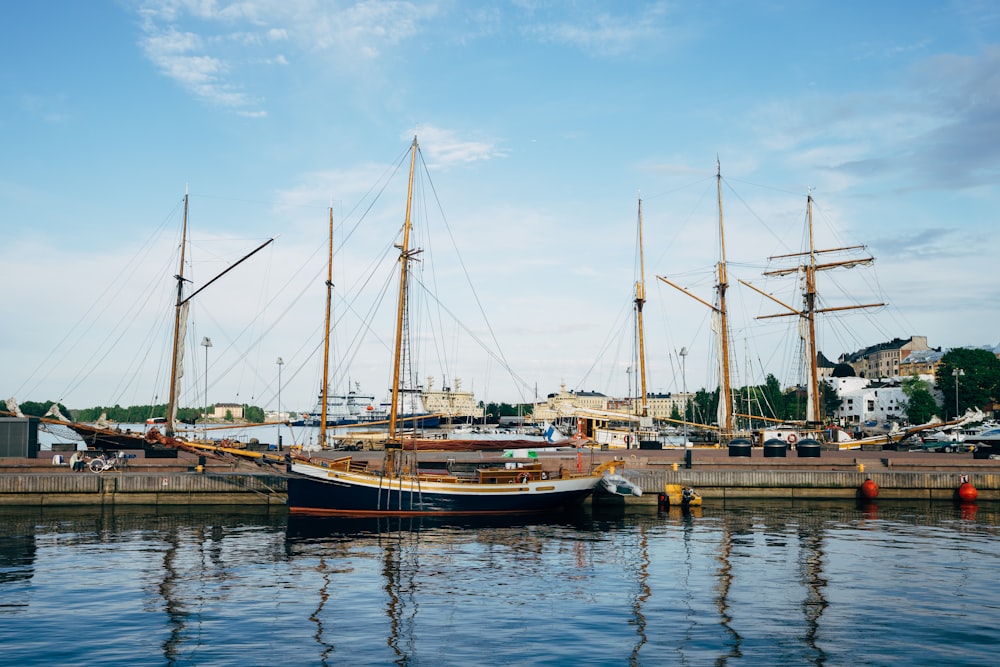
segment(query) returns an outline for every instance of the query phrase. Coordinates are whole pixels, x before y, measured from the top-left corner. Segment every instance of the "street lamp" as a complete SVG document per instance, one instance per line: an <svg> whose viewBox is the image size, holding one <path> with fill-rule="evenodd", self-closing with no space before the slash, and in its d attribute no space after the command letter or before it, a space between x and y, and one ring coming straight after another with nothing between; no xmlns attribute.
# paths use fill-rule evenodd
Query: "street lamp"
<svg viewBox="0 0 1000 667"><path fill-rule="evenodd" d="M686 448L688 445L686 416L688 400L686 389L686 356L688 355L688 351L686 347L682 347L678 354L681 358L682 372L682 394L684 398L683 414L682 417L684 445Z"/></svg>
<svg viewBox="0 0 1000 667"><path fill-rule="evenodd" d="M956 396L955 401L956 409L955 418L957 419L959 415L959 398L958 394L959 386L959 377L965 375L964 369L953 369L953 375L955 378L955 392Z"/></svg>
<svg viewBox="0 0 1000 667"><path fill-rule="evenodd" d="M282 367L284 363L282 358L278 357L276 361L278 368L278 393L277 397L278 405L278 420L281 421L282 419L281 404L281 373Z"/></svg>
<svg viewBox="0 0 1000 667"><path fill-rule="evenodd" d="M212 342L210 338L206 336L201 342L201 344L205 349L206 362L205 367L205 395L206 409L204 417L207 422L208 416L208 351L211 346L212 348Z"/></svg>

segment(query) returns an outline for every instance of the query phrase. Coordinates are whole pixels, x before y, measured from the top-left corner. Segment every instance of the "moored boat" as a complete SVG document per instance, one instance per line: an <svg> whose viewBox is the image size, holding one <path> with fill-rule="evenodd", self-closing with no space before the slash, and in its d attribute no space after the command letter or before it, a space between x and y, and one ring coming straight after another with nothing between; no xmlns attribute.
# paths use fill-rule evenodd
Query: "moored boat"
<svg viewBox="0 0 1000 667"><path fill-rule="evenodd" d="M352 516L468 514L475 515L531 513L560 511L579 504L593 492L600 480L598 475L562 472L554 475L547 473L537 461L519 464L512 461L478 464L473 470L458 470L453 467L423 470L420 450L422 441L416 438L405 439L396 431L402 424L403 406L416 395L414 387L403 387L403 379L410 375L403 367L407 349L405 343L409 320L407 290L410 264L421 250L410 247L411 220L414 174L419 147L415 136L409 151L409 181L404 222L399 243L399 295L397 303L395 338L387 446L380 464L372 465L347 456L331 460L305 451L292 456L287 466L290 476L287 483L289 513ZM510 446L497 441L489 441L496 448ZM436 440L428 444L441 446L446 440ZM328 274L327 286L332 285L332 276ZM331 223L331 264L332 268L332 227Z"/></svg>
<svg viewBox="0 0 1000 667"><path fill-rule="evenodd" d="M358 516L462 514L505 514L560 511L580 505L594 490L601 477L583 474L551 476L537 464L509 468L503 465L482 464L467 476L446 469L421 473L417 453L396 449L387 450L381 466L371 467L348 456L332 460L315 459L311 460L293 459L289 465L288 506L291 514Z"/></svg>

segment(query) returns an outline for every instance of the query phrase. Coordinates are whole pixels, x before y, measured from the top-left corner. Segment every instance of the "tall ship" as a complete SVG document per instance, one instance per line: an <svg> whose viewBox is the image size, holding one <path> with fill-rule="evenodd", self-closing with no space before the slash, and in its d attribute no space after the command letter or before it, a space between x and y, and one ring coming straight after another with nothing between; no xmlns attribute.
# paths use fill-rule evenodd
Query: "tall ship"
<svg viewBox="0 0 1000 667"><path fill-rule="evenodd" d="M408 353L408 278L412 263L421 250L411 246L411 214L415 167L418 155L418 144L415 136L409 151L409 177L404 221L399 242L394 245L399 250L398 271L399 282L392 366L393 378L386 449L381 461L356 460L352 455L332 459L306 450L292 456L288 464L287 500L290 514L351 516L487 515L557 511L578 505L598 487L603 477L590 471L546 471L537 459L518 461L507 459L473 461L464 467L450 457L443 466L431 467L433 462L422 456L420 439L407 433L406 424L397 416L412 410L420 396L419 389L405 386L404 378L413 377L405 366L412 357ZM325 443L321 432L320 444Z"/></svg>

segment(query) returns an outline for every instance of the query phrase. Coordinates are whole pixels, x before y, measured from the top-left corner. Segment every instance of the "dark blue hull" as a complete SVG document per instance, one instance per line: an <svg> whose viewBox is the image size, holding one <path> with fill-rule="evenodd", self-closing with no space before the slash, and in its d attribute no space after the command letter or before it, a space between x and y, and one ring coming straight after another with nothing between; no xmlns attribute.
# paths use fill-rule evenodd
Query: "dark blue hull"
<svg viewBox="0 0 1000 667"><path fill-rule="evenodd" d="M470 492L411 491L398 485L394 488L390 479L381 487L355 484L336 480L321 480L295 475L287 480L288 506L291 513L300 514L362 516L397 515L470 515L517 514L560 511L579 506L592 491L592 486L572 486L563 491L519 491L508 489L494 492L480 488Z"/></svg>

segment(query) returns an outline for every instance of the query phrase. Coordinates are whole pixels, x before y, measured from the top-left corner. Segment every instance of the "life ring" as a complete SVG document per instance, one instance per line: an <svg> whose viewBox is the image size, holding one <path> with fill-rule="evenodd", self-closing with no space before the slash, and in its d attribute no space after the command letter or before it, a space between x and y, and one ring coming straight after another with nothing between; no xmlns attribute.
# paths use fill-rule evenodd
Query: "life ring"
<svg viewBox="0 0 1000 667"><path fill-rule="evenodd" d="M631 442L631 436L629 435L625 435L624 437L624 441L626 445L629 445Z"/></svg>
<svg viewBox="0 0 1000 667"><path fill-rule="evenodd" d="M794 444L797 442L798 438L796 434L792 433L787 436L787 440L788 444Z"/></svg>
<svg viewBox="0 0 1000 667"><path fill-rule="evenodd" d="M517 477L517 481L522 484L530 481L530 474L527 472L521 472Z"/></svg>

